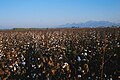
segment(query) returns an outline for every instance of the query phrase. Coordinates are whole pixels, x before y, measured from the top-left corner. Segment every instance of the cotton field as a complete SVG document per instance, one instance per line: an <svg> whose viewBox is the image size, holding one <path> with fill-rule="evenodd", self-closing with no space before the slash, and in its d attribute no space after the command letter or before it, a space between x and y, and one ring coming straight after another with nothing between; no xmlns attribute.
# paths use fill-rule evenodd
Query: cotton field
<svg viewBox="0 0 120 80"><path fill-rule="evenodd" d="M60 29L30 30L8 30L0 31L0 80L53 80L115 80L120 79L120 60L119 62L120 56L120 28L80 28L76 29L72 28L74 29Z"/></svg>

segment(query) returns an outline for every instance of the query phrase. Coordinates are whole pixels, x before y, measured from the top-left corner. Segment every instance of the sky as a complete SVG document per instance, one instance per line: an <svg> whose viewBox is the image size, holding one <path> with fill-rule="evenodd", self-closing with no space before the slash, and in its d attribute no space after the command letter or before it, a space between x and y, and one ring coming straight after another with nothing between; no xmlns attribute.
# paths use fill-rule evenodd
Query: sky
<svg viewBox="0 0 120 80"><path fill-rule="evenodd" d="M90 20L101 21L108 21L115 22L119 23L120 21L120 0L0 0L0 28L4 28L21 27L49 27L61 25L68 23L76 23L85 22Z"/></svg>

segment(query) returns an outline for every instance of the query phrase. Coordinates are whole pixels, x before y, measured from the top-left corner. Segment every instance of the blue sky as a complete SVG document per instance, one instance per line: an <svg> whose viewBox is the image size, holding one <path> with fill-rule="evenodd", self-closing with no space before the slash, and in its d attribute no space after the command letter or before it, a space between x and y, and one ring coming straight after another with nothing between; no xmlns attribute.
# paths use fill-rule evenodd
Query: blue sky
<svg viewBox="0 0 120 80"><path fill-rule="evenodd" d="M88 21L90 20L105 21L120 22L120 0L0 0L0 26L1 28L4 27L8 28L13 27L47 27L60 25L68 23L76 23Z"/></svg>

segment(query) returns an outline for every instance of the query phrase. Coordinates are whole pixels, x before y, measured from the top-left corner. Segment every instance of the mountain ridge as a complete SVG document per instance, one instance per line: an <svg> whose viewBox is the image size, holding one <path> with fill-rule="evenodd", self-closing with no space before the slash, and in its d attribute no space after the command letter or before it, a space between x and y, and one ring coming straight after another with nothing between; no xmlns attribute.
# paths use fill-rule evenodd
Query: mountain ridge
<svg viewBox="0 0 120 80"><path fill-rule="evenodd" d="M68 23L67 24L58 26L58 27L62 28L66 27L65 28L77 27L78 28L84 28L91 27L89 28L100 27L107 27L116 26L120 26L120 23L116 23L108 21L86 21L88 22L76 23L70 23L72 24Z"/></svg>

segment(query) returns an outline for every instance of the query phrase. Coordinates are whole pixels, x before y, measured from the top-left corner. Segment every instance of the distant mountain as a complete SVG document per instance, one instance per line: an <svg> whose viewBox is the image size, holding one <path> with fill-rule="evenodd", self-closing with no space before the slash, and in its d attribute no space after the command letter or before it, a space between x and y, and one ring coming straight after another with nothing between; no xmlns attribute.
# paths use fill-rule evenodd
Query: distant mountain
<svg viewBox="0 0 120 80"><path fill-rule="evenodd" d="M63 25L58 26L61 28L69 28L74 27L81 28L86 27L84 28L89 27L107 27L116 26L120 26L120 23L115 23L107 21L88 21L84 23L76 23L68 24L70 23Z"/></svg>

